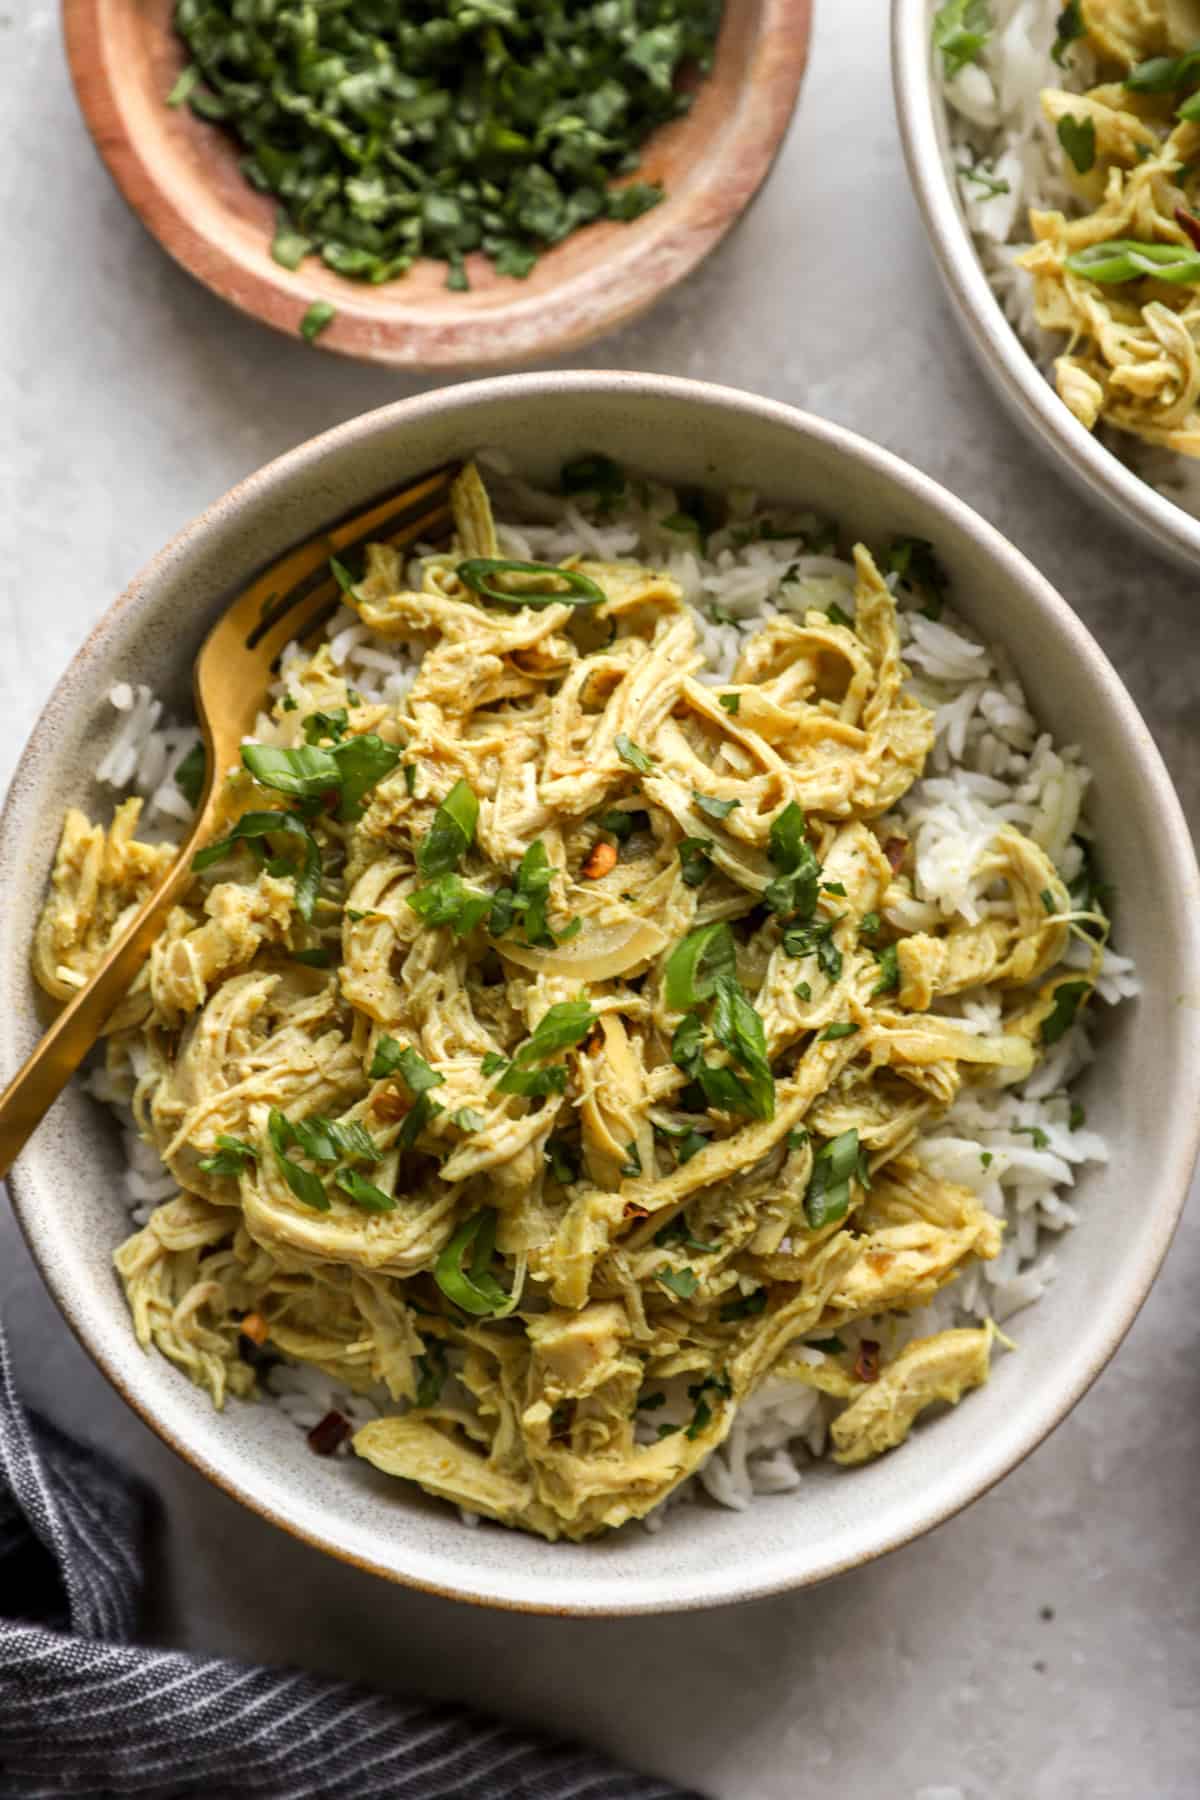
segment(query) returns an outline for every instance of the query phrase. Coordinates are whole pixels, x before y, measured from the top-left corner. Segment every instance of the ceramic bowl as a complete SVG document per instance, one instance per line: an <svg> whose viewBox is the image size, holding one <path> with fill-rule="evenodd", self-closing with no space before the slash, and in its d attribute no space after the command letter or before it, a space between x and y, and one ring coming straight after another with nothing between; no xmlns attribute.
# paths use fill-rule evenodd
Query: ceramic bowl
<svg viewBox="0 0 1200 1800"><path fill-rule="evenodd" d="M892 67L896 111L910 179L943 283L984 374L1023 426L1080 488L1161 552L1167 552L1194 569L1200 562L1200 520L1148 484L1074 418L1029 354L990 287L975 248L950 168L947 111L934 63L930 23L939 0L892 0Z"/></svg>
<svg viewBox="0 0 1200 1800"><path fill-rule="evenodd" d="M270 256L277 202L251 188L239 169L239 148L224 130L164 101L187 59L173 26L174 0L62 0L67 57L85 123L120 192L167 251L214 293L261 321L294 337L311 302L330 302L337 315L316 341L319 348L408 370L496 367L559 355L633 319L690 273L736 222L766 177L791 118L807 59L813 0L731 0L724 10L711 73L698 87L691 111L652 134L642 148L638 179L662 182L667 198L633 224L593 223L550 249L524 281L498 275L481 253L468 256L469 292L447 290L445 263L422 259L402 278L377 286L340 277L312 256L291 272Z"/></svg>
<svg viewBox="0 0 1200 1800"><path fill-rule="evenodd" d="M998 532L925 476L845 430L760 398L684 380L615 372L503 377L425 395L365 415L301 446L237 486L168 546L105 615L58 685L26 748L0 824L0 1074L13 1070L39 1031L28 953L64 808L73 803L105 809L89 778L111 726L106 694L117 678L147 682L179 710L187 706L191 654L228 597L264 562L375 494L479 445L503 446L530 479L552 480L564 458L595 449L670 482L751 486L776 501L810 505L870 541L908 532L933 541L953 580L955 603L982 634L1007 646L1035 709L1063 742L1079 742L1096 775L1092 815L1107 873L1119 889L1119 948L1137 959L1145 993L1113 1014L1082 1091L1090 1121L1109 1135L1112 1161L1079 1179L1080 1225L1060 1247L1060 1277L1041 1304L1020 1316L1018 1353L999 1358L988 1388L922 1428L903 1449L855 1472L815 1468L795 1494L762 1499L747 1516L704 1503L673 1510L655 1535L634 1525L596 1544L553 1544L490 1526L465 1530L452 1509L353 1460L319 1459L275 1408L233 1403L223 1415L166 1360L138 1349L109 1257L128 1227L119 1189L119 1138L106 1112L75 1088L61 1098L11 1175L16 1210L45 1280L84 1346L142 1418L195 1467L260 1514L334 1555L404 1583L504 1607L586 1614L652 1612L742 1600L817 1581L906 1542L957 1511L1016 1465L1073 1406L1116 1349L1155 1277L1182 1205L1198 1138L1193 1073L1200 1064L1200 880L1179 805L1147 729L1109 663L1068 606Z"/></svg>

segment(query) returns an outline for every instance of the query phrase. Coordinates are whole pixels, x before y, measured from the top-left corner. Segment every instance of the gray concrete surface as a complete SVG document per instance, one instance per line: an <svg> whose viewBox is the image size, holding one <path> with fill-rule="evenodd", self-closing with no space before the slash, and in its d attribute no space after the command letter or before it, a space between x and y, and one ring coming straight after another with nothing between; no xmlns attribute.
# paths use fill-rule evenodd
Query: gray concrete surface
<svg viewBox="0 0 1200 1800"><path fill-rule="evenodd" d="M252 1657L296 1660L398 1688L411 1684L575 1732L725 1800L884 1800L1172 1800L1196 1793L1200 1623L1194 1546L1200 1471L1200 1222L1193 1207L1153 1296L1114 1365L1055 1437L1001 1487L930 1538L822 1590L718 1614L629 1624L564 1622L488 1614L390 1588L327 1561L242 1512L174 1459L105 1386L58 1318L0 1201L0 1299L27 1397L136 1466L162 1495L164 1521L147 1629L159 1641ZM50 0L0 0L4 246L0 346L0 785L9 776L39 705L88 625L144 560L185 520L247 471L311 433L421 385L312 352L237 317L175 269L127 212L97 163L73 106ZM689 285L647 319L579 360L713 377L801 404L869 434L942 480L1009 534L1068 596L1121 669L1164 751L1194 822L1200 815L1200 583L1149 557L1079 500L996 410L942 300L906 184L891 107L883 0L819 0L815 51L792 137L767 189L735 235Z"/></svg>

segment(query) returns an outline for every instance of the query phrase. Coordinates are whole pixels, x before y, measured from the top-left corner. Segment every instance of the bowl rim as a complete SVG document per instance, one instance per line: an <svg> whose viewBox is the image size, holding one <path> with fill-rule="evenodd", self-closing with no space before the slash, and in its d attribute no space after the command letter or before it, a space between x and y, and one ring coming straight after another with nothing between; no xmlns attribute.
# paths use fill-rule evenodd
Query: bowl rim
<svg viewBox="0 0 1200 1800"><path fill-rule="evenodd" d="M1074 417L1045 378L1010 323L987 280L940 147L935 112L943 103L935 81L929 20L932 0L892 0L891 21L892 80L895 111L910 182L941 278L969 340L989 379L1047 453L1066 466L1067 474L1154 546L1194 569L1200 561L1200 521L1138 476Z"/></svg>
<svg viewBox="0 0 1200 1800"><path fill-rule="evenodd" d="M443 299L441 312L410 303L401 278L373 290L318 265L303 276L273 263L265 236L262 255L252 257L233 235L219 236L178 199L173 182L144 147L143 134L130 126L108 39L105 15L122 0L60 0L64 46L75 97L95 150L125 201L159 245L186 272L243 314L295 340L309 303L328 300L336 314L309 347L412 372L503 368L567 353L630 322L690 275L739 221L765 182L786 136L808 64L814 0L761 0L762 15L743 87L754 100L736 108L723 161L684 191L679 211L667 201L628 228L637 235L612 239L612 248L593 264L575 270L550 289L530 291L513 279L503 299L479 311L455 307L456 294ZM387 312L370 310L365 297L386 292L393 303Z"/></svg>
<svg viewBox="0 0 1200 1800"><path fill-rule="evenodd" d="M1110 718L1138 772L1146 805L1159 811L1165 865L1173 891L1200 892L1200 873L1180 801L1147 725L1102 649L1058 592L999 531L938 483L897 456L844 428L793 407L727 386L679 377L603 370L528 373L493 377L418 394L352 418L294 447L242 480L174 535L98 620L58 681L32 729L26 750L53 728L56 712L71 699L119 618L151 601L145 591L180 556L244 504L267 505L322 458L399 426L412 428L448 412L470 414L477 401L536 395L570 402L606 396L687 401L738 413L800 432L830 456L869 469L964 533L978 553L1047 610L1111 708ZM745 1574L739 1565L713 1568L706 1579L669 1598L622 1596L620 1600L521 1598L412 1573L377 1555L360 1555L339 1542L334 1530L307 1525L178 1434L121 1374L101 1332L90 1330L53 1258L40 1254L35 1181L25 1177L38 1153L36 1134L9 1174L13 1210L42 1278L81 1345L122 1397L168 1447L232 1498L294 1537L361 1569L441 1597L513 1611L566 1616L631 1616L698 1609L762 1598L822 1582L909 1543L960 1512L1018 1466L1064 1418L1106 1367L1142 1307L1178 1225L1200 1144L1200 1109L1175 1109L1155 1173L1159 1199L1141 1254L1124 1264L1121 1290L1110 1295L1111 1316L1091 1340L1091 1353L1070 1370L1010 1446L972 1463L970 1475L954 1474L932 1506L886 1530L869 1544L796 1572ZM22 866L20 764L0 810L0 873ZM1179 991L1200 996L1200 926L1179 939ZM1200 1004L1189 1032L1200 1055Z"/></svg>

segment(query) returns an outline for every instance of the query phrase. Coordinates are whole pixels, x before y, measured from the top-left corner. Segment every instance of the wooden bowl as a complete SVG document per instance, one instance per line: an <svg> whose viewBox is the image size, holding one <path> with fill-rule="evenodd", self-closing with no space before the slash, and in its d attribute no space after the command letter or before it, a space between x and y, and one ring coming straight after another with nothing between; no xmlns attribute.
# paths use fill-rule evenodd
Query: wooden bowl
<svg viewBox="0 0 1200 1800"><path fill-rule="evenodd" d="M405 276L377 288L340 277L313 257L291 273L270 256L277 202L253 190L238 170L235 142L223 129L163 103L187 57L172 24L173 0L62 0L68 62L87 127L120 192L167 251L210 289L245 312L293 336L313 300L327 300L337 315L317 340L321 348L398 367L433 370L540 360L581 345L638 315L692 270L728 230L759 188L779 147L792 112L807 58L812 0L727 0L713 67L689 113L652 134L645 145L638 178L663 183L667 198L636 222L589 224L546 253L526 280L498 276L480 253L466 259L472 288L459 294L445 288L446 264L422 259Z"/></svg>

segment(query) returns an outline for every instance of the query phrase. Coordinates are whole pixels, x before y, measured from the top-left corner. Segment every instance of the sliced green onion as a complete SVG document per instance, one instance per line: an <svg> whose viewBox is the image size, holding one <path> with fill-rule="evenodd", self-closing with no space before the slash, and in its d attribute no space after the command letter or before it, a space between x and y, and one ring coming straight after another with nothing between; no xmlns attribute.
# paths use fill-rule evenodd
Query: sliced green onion
<svg viewBox="0 0 1200 1800"><path fill-rule="evenodd" d="M857 1128L851 1128L823 1146L814 1158L812 1171L804 1202L805 1214L811 1229L818 1230L843 1218L849 1209L851 1181L858 1170L860 1150Z"/></svg>

